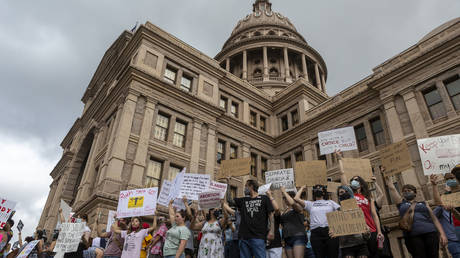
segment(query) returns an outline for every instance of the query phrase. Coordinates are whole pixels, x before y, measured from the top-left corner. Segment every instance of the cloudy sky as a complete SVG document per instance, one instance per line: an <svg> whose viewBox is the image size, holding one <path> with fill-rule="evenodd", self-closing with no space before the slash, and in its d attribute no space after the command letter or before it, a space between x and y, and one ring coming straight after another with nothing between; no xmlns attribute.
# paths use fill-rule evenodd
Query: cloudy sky
<svg viewBox="0 0 460 258"><path fill-rule="evenodd" d="M98 0L62 1L54 0L30 1L2 0L0 6L0 168L3 178L0 183L0 196L18 201L16 220L22 219L25 224L25 235L30 234L37 223L48 192L48 187L51 182L49 174L61 155L60 142L82 110L81 98L104 52L123 30L130 30L137 21L144 23L148 20L181 39L211 57L216 55L238 21L252 10L252 1L232 0L172 0L168 1L142 0L133 1L111 0ZM318 1L296 0L272 0L274 10L290 18L307 42L321 54L326 62L329 72L327 91L329 95L333 95L370 74L372 68L414 44L432 29L457 16L460 9L460 0L396 0L374 1L340 0Z"/></svg>

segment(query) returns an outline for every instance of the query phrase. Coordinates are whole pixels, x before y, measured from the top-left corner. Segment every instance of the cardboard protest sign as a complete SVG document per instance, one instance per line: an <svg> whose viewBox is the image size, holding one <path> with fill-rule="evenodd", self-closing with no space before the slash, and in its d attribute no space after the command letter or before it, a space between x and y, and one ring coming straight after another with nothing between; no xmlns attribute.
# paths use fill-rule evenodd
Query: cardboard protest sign
<svg viewBox="0 0 460 258"><path fill-rule="evenodd" d="M342 160L343 164L343 168L346 176L349 180L350 179L355 176L359 176L363 178L366 182L370 182L372 181L371 177L373 177L371 164L369 159L361 159L347 158L343 158Z"/></svg>
<svg viewBox="0 0 460 258"><path fill-rule="evenodd" d="M23 220L20 220L17 225L17 228L19 232L21 232L24 226L23 222L21 221Z"/></svg>
<svg viewBox="0 0 460 258"><path fill-rule="evenodd" d="M441 199L443 204L455 207L460 207L460 192L455 192L457 193L447 194L441 195Z"/></svg>
<svg viewBox="0 0 460 258"><path fill-rule="evenodd" d="M183 181L180 187L179 193L177 197L177 198L182 199L183 196L186 196L188 200L198 200L198 194L208 189L210 182L210 175L208 174L199 174L185 173L184 176Z"/></svg>
<svg viewBox="0 0 460 258"><path fill-rule="evenodd" d="M0 197L0 229L2 229L5 225L8 219L10 219L11 215L14 214L14 209L16 205L16 202L9 200Z"/></svg>
<svg viewBox="0 0 460 258"><path fill-rule="evenodd" d="M299 187L306 185L309 186L322 185L326 185L327 179L327 173L326 162L323 160L315 160L313 161L306 161L296 162L295 169L295 178L296 186Z"/></svg>
<svg viewBox="0 0 460 258"><path fill-rule="evenodd" d="M337 150L344 151L354 150L357 149L357 145L356 140L354 129L353 127L347 127L343 128L337 129L321 132L318 133L318 138L320 150L321 155L325 155L328 154L333 153Z"/></svg>
<svg viewBox="0 0 460 258"><path fill-rule="evenodd" d="M335 182L327 182L327 191L333 193L335 193L336 192L338 187L342 185L341 183Z"/></svg>
<svg viewBox="0 0 460 258"><path fill-rule="evenodd" d="M334 237L349 235L356 234L360 234L369 231L368 227L365 220L364 215L361 209L354 209L356 210L342 211L337 211L331 212L326 214L328 223L330 230L332 230Z"/></svg>
<svg viewBox="0 0 460 258"><path fill-rule="evenodd" d="M420 139L417 140L418 149L420 154L421 161L425 176L426 175L445 173L449 173L456 165L460 163L460 133L455 135L450 135L430 138Z"/></svg>
<svg viewBox="0 0 460 258"><path fill-rule="evenodd" d="M278 189L282 186L286 187L286 191L292 191L296 192L296 189L294 181L294 175L293 170L294 169L290 168L289 169L285 169L270 171L265 172L265 175L266 183L272 183L273 190L274 189Z"/></svg>
<svg viewBox="0 0 460 258"><path fill-rule="evenodd" d="M267 191L271 188L272 183L268 183L268 184L263 185L258 188L258 194L261 195L265 195Z"/></svg>
<svg viewBox="0 0 460 258"><path fill-rule="evenodd" d="M152 188L148 188L131 190L121 191L120 192L117 210L117 218L133 217L137 216L141 216L154 215L156 210L157 197L158 193L158 187L154 187Z"/></svg>
<svg viewBox="0 0 460 258"><path fill-rule="evenodd" d="M25 248L18 254L17 258L27 258L28 256L39 242L41 240L34 240L27 244Z"/></svg>
<svg viewBox="0 0 460 258"><path fill-rule="evenodd" d="M404 171L412 167L412 163L410 154L405 140L386 146L384 149L380 150L380 157L383 167L385 167L385 176L391 176Z"/></svg>
<svg viewBox="0 0 460 258"><path fill-rule="evenodd" d="M225 198L225 196L227 189L227 184L214 181L211 180L209 186L207 190L207 192L215 191L220 192L220 198L223 199Z"/></svg>
<svg viewBox="0 0 460 258"><path fill-rule="evenodd" d="M359 208L359 207L355 198L351 198L340 202L341 210L341 211L354 210Z"/></svg>
<svg viewBox="0 0 460 258"><path fill-rule="evenodd" d="M83 234L85 230L86 224L85 222L81 223L61 223L61 230L53 252L65 252L63 253L73 252L77 251L79 243Z"/></svg>
<svg viewBox="0 0 460 258"><path fill-rule="evenodd" d="M239 176L249 175L250 174L251 166L251 159L252 158L248 157L246 158L236 159L226 160L222 160L220 169L219 178L226 178L232 176L236 177Z"/></svg>
<svg viewBox="0 0 460 258"><path fill-rule="evenodd" d="M203 192L199 194L199 207L202 209L211 209L216 208L221 206L220 200L220 192Z"/></svg>
<svg viewBox="0 0 460 258"><path fill-rule="evenodd" d="M111 231L111 227L114 222L115 222L116 212L117 211L109 210L107 221L106 230L106 232L110 232Z"/></svg>
<svg viewBox="0 0 460 258"><path fill-rule="evenodd" d="M159 195L157 201L158 204L164 206L164 207L168 207L170 199L169 198L171 187L172 185L171 181L167 180L165 180L162 182L160 194Z"/></svg>

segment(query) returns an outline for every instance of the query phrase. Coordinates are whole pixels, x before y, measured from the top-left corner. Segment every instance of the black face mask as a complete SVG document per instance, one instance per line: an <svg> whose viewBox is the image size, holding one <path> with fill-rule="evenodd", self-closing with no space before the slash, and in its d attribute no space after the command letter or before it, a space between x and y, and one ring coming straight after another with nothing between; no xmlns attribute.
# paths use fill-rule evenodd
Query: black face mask
<svg viewBox="0 0 460 258"><path fill-rule="evenodd" d="M346 200L351 198L351 195L347 192L344 193L340 195L339 196L339 201L341 201Z"/></svg>
<svg viewBox="0 0 460 258"><path fill-rule="evenodd" d="M210 213L206 214L206 221L209 221L211 219L211 215L209 214Z"/></svg>

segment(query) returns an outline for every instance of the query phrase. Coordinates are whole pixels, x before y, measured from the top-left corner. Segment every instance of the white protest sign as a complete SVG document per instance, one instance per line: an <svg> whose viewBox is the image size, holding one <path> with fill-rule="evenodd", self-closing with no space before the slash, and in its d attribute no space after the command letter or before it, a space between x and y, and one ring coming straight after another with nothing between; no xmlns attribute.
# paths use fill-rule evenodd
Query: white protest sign
<svg viewBox="0 0 460 258"><path fill-rule="evenodd" d="M86 224L85 222L81 223L61 223L61 230L53 252L61 252L66 253L73 252L77 251L81 238L85 230Z"/></svg>
<svg viewBox="0 0 460 258"><path fill-rule="evenodd" d="M60 202L60 207L62 210L63 217L67 220L68 219L70 221L73 214L72 213L72 209L65 201L61 199ZM56 227L56 229L59 229L62 222L58 219ZM63 222L68 222L66 221L65 221Z"/></svg>
<svg viewBox="0 0 460 258"><path fill-rule="evenodd" d="M2 229L5 225L7 221L10 217L13 212L16 205L16 202L9 200L0 197L0 229Z"/></svg>
<svg viewBox="0 0 460 258"><path fill-rule="evenodd" d="M168 207L169 203L169 197L172 183L168 180L164 180L162 183L161 189L158 198L157 202L158 204L163 206Z"/></svg>
<svg viewBox="0 0 460 258"><path fill-rule="evenodd" d="M258 194L261 195L265 195L266 193L270 188L272 184L273 183L271 183L263 185L258 188Z"/></svg>
<svg viewBox="0 0 460 258"><path fill-rule="evenodd" d="M179 174L177 174L175 178L171 184L168 200L172 200L177 198L179 194L180 190L181 187L183 182L186 169L185 167Z"/></svg>
<svg viewBox="0 0 460 258"><path fill-rule="evenodd" d="M141 216L154 215L156 210L157 197L158 193L158 187L154 187L152 188L148 188L131 190L121 191L119 197L118 205L117 210L117 218L133 217L137 216Z"/></svg>
<svg viewBox="0 0 460 258"><path fill-rule="evenodd" d="M296 192L296 188L295 186L293 168L288 168L290 169L285 169L270 171L265 172L266 184L272 183L273 189L278 189L282 186L284 186L287 192L288 191L292 191Z"/></svg>
<svg viewBox="0 0 460 258"><path fill-rule="evenodd" d="M109 211L107 221L106 232L110 232L111 231L111 227L112 225L115 221L116 211L110 210Z"/></svg>
<svg viewBox="0 0 460 258"><path fill-rule="evenodd" d="M225 194L227 190L227 184L214 181L211 180L208 189L205 191L210 192L220 192L220 198L223 199L225 198Z"/></svg>
<svg viewBox="0 0 460 258"><path fill-rule="evenodd" d="M216 208L220 206L220 192L203 192L199 194L199 207L202 209L211 209Z"/></svg>
<svg viewBox="0 0 460 258"><path fill-rule="evenodd" d="M199 174L185 173L184 176L183 181L180 188L179 195L176 197L181 199L184 196L186 196L188 200L198 200L198 194L208 189L210 182L210 175L206 174Z"/></svg>
<svg viewBox="0 0 460 258"><path fill-rule="evenodd" d="M419 139L417 141L418 148L420 155L421 161L425 175L437 174L444 173L449 173L456 165L460 163L460 133L455 135L451 135L435 137L431 138Z"/></svg>
<svg viewBox="0 0 460 258"><path fill-rule="evenodd" d="M318 133L318 138L320 150L321 155L325 155L328 154L333 153L337 150L344 151L354 150L357 149L357 145L356 140L354 129L353 127L347 127L343 128L337 129L321 132Z"/></svg>
<svg viewBox="0 0 460 258"><path fill-rule="evenodd" d="M18 254L17 258L27 258L28 256L39 242L41 240L34 240L27 244L25 248Z"/></svg>

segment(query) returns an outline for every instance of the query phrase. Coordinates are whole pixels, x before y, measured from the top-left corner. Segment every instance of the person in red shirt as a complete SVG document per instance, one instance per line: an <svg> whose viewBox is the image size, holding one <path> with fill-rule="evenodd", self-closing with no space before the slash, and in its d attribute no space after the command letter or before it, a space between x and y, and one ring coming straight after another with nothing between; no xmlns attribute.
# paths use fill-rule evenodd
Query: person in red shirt
<svg viewBox="0 0 460 258"><path fill-rule="evenodd" d="M367 226L368 226L371 233L370 239L368 240L369 258L378 257L378 244L379 240L382 244L379 246L383 247L383 241L385 241L384 235L383 235L381 230L380 221L376 211L375 202L373 198L371 197L368 185L360 176L353 176L349 182L348 181L344 172L342 160L342 152L336 152L337 158L339 161L339 166L341 177L341 185L348 185L353 190L354 196L356 200L358 205L363 211Z"/></svg>

